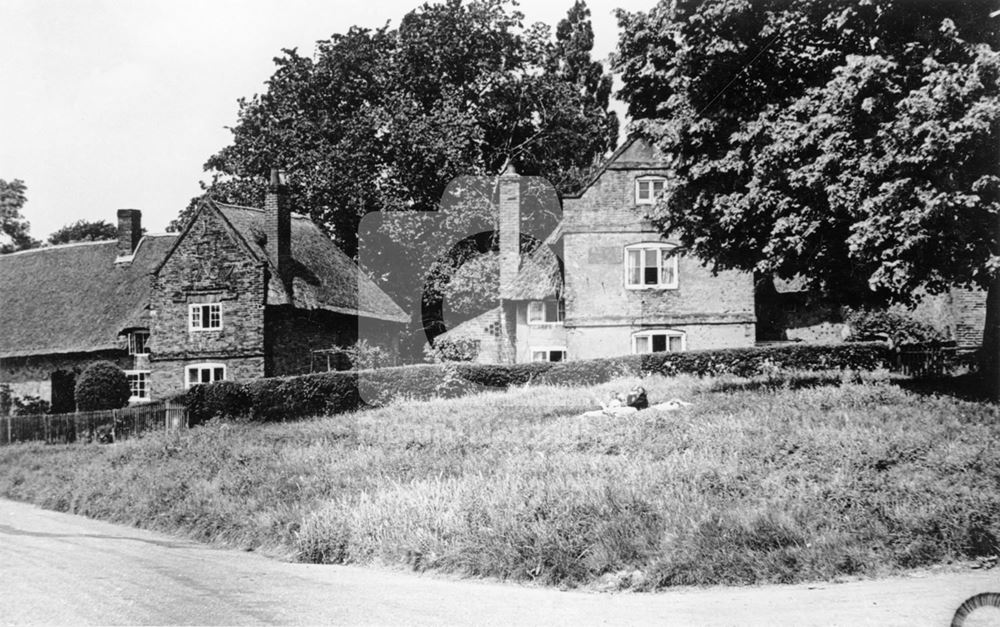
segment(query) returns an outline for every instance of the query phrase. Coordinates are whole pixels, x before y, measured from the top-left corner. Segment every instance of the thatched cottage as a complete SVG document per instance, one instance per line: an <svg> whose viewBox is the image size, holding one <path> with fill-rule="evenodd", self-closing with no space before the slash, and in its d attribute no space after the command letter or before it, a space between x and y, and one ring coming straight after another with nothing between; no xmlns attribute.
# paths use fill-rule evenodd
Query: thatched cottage
<svg viewBox="0 0 1000 627"><path fill-rule="evenodd" d="M384 327L385 348L393 351L396 332L409 317L306 217L293 214L275 175L263 209L233 206L206 200L181 234L142 236L140 211L128 209L118 211L118 239L42 248L0 256L0 384L9 384L15 396L36 395L51 401L54 411L72 411L75 377L90 361L110 359L128 372L133 400L139 402L165 397L197 383L297 374L311 371L313 350L352 344L357 339L359 319L365 318L366 329Z"/></svg>

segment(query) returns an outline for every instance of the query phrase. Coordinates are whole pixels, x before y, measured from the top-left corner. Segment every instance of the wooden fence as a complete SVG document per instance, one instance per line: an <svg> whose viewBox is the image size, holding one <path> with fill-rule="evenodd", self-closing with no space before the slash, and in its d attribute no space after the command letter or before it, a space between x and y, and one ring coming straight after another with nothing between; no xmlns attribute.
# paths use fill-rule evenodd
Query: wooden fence
<svg viewBox="0 0 1000 627"><path fill-rule="evenodd" d="M0 445L32 441L43 441L47 443L100 442L108 443L154 431L176 430L187 427L186 411L183 405L166 402L145 404L114 410L104 410L63 414L46 414L15 416L0 416Z"/></svg>
<svg viewBox="0 0 1000 627"><path fill-rule="evenodd" d="M903 374L915 377L926 377L941 376L954 373L958 369L972 366L976 351L947 346L927 346L901 347L896 350L896 357L895 370Z"/></svg>

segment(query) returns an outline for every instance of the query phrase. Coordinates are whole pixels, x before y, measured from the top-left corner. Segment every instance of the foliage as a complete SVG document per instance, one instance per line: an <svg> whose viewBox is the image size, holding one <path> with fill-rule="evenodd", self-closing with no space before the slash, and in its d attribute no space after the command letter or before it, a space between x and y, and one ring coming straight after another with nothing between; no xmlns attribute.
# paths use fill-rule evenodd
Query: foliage
<svg viewBox="0 0 1000 627"><path fill-rule="evenodd" d="M480 350L480 341L470 338L457 338L453 339L443 338L437 338L433 345L427 345L427 355L432 362L470 362L477 360Z"/></svg>
<svg viewBox="0 0 1000 627"><path fill-rule="evenodd" d="M113 363L106 361L97 361L88 365L82 372L77 380L75 390L75 397L77 408L81 411L116 409L127 405L131 394L130 387L125 372Z"/></svg>
<svg viewBox="0 0 1000 627"><path fill-rule="evenodd" d="M945 341L944 335L931 326L908 315L882 309L872 309L862 308L849 311L845 318L851 329L850 341L871 341L890 339L893 345L925 344Z"/></svg>
<svg viewBox="0 0 1000 627"><path fill-rule="evenodd" d="M957 284L992 290L984 355L1000 355L1000 247L996 225L1000 209L1000 53L996 51L997 22L988 17L995 6L986 0L947 3L881 0L859 3L819 0L663 2L647 13L618 13L622 29L616 67L623 73L623 96L633 117L646 119L637 129L674 156L667 192L650 216L661 230L674 232L695 254L721 268L738 268L788 278L799 275L813 287L847 304L909 302L921 287L934 294Z"/></svg>
<svg viewBox="0 0 1000 627"><path fill-rule="evenodd" d="M473 255L463 261L457 268L447 273L448 280L441 288L445 308L448 313L466 316L475 316L497 306L499 290L499 255L497 251L489 252Z"/></svg>
<svg viewBox="0 0 1000 627"><path fill-rule="evenodd" d="M28 235L29 223L22 216L21 211L27 201L26 192L27 188L23 181L17 178L8 182L0 178L0 254L8 253L37 247L41 244Z"/></svg>
<svg viewBox="0 0 1000 627"><path fill-rule="evenodd" d="M246 386L232 381L221 381L214 385L195 385L188 389L181 401L186 407L189 425L193 426L202 424L216 418L227 419L238 419L247 415L250 407L250 397Z"/></svg>
<svg viewBox="0 0 1000 627"><path fill-rule="evenodd" d="M13 398L10 386L9 384L4 383L0 385L0 416L5 416L10 414L13 403Z"/></svg>
<svg viewBox="0 0 1000 627"><path fill-rule="evenodd" d="M63 227L52 233L48 239L48 244L57 245L75 242L112 240L117 238L117 227L103 220L97 221L88 221L82 219Z"/></svg>
<svg viewBox="0 0 1000 627"><path fill-rule="evenodd" d="M383 347L374 344L363 338L352 345L345 347L336 347L350 362L351 369L356 370L366 370L384 367L391 365L393 361L393 357L391 353Z"/></svg>
<svg viewBox="0 0 1000 627"><path fill-rule="evenodd" d="M282 51L265 93L242 100L232 143L211 157L204 166L213 178L205 192L219 199L257 206L261 200L269 167L280 166L287 172L293 205L307 210L349 254L353 253L359 218L369 211L436 208L448 183L458 175L499 173L510 162L523 174L547 175L562 191L574 188L583 172L617 143L617 118L609 109L610 78L590 56L593 35L586 7L579 2L560 25L554 41L545 25L522 26L522 15L506 0L447 1L426 4L404 15L397 28L366 29L355 27L319 43L314 58L302 56L294 49ZM171 226L180 229L196 203L192 204Z"/></svg>
<svg viewBox="0 0 1000 627"><path fill-rule="evenodd" d="M13 397L10 414L14 416L23 416L43 414L49 413L51 407L49 402L36 395L26 395L22 397Z"/></svg>
<svg viewBox="0 0 1000 627"><path fill-rule="evenodd" d="M536 386L457 399L394 403L380 409L291 424L253 425L215 422L180 434L154 434L108 447L25 444L0 447L0 496L101 519L123 521L185 537L301 561L369 564L554 585L655 590L670 586L818 581L881 576L909 569L995 556L1000 548L1000 464L992 453L1000 443L1000 423L996 406L959 400L952 395L911 393L882 372L847 379L839 374L785 375L780 378L628 378L584 388ZM693 404L677 412L644 411L627 419L578 417L597 397L641 383L652 401L680 398Z"/></svg>

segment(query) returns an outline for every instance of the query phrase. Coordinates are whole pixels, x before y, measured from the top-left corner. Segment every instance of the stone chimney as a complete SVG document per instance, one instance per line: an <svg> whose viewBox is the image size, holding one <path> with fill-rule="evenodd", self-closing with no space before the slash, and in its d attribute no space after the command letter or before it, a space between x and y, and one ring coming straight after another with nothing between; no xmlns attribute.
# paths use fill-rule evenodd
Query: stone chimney
<svg viewBox="0 0 1000 627"><path fill-rule="evenodd" d="M265 218L266 252L271 261L276 265L278 275L284 284L289 287L291 259L290 209L284 182L284 173L272 168L270 175L270 181L265 198Z"/></svg>
<svg viewBox="0 0 1000 627"><path fill-rule="evenodd" d="M141 221L141 211L134 209L119 209L117 212L118 257L128 257L133 255L138 244L142 234Z"/></svg>
<svg viewBox="0 0 1000 627"><path fill-rule="evenodd" d="M499 274L500 294L501 298L505 297L518 273L520 264L520 186L521 178L511 164L499 178Z"/></svg>

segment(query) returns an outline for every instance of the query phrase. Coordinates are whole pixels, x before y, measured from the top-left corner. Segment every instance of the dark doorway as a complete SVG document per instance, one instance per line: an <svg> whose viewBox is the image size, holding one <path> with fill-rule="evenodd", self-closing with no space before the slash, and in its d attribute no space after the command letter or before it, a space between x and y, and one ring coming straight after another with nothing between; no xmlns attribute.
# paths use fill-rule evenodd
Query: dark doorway
<svg viewBox="0 0 1000 627"><path fill-rule="evenodd" d="M76 408L75 397L75 372L60 370L52 373L51 378L51 413L69 413L74 412Z"/></svg>

